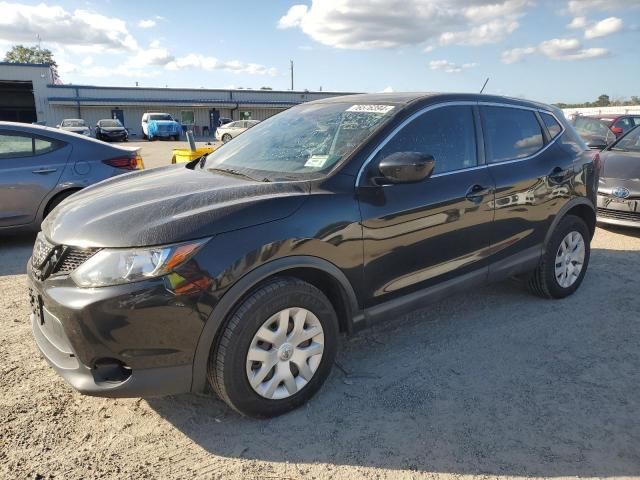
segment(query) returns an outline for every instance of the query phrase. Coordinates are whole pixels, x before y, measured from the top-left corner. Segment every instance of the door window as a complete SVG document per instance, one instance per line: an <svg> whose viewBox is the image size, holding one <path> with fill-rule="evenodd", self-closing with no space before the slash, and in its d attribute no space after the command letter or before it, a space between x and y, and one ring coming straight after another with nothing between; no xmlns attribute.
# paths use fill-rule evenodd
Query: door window
<svg viewBox="0 0 640 480"><path fill-rule="evenodd" d="M493 163L528 157L543 149L544 141L541 127L533 111L518 108L502 107L482 107L484 131L489 163Z"/></svg>
<svg viewBox="0 0 640 480"><path fill-rule="evenodd" d="M0 133L0 158L6 158L29 157L33 155L33 137L29 135L25 135L17 133Z"/></svg>
<svg viewBox="0 0 640 480"><path fill-rule="evenodd" d="M469 106L452 106L448 107L437 108L423 114L408 124L389 141L380 151L377 156L378 160L396 152L416 152L432 155L435 160L434 174L448 172L472 167L477 165L476 142L473 109Z"/></svg>
<svg viewBox="0 0 640 480"><path fill-rule="evenodd" d="M622 133L625 133L631 129L636 125L633 123L631 118L622 118L615 122L615 124L611 127L614 128L618 128L622 129Z"/></svg>

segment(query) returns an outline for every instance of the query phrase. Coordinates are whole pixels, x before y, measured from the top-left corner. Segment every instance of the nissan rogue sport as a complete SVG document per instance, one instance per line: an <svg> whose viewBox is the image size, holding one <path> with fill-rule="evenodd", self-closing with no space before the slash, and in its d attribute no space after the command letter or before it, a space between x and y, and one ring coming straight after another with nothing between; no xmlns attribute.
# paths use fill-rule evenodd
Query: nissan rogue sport
<svg viewBox="0 0 640 480"><path fill-rule="evenodd" d="M28 266L33 334L42 354L67 382L84 394L112 397L145 396L206 391L209 387L238 412L259 418L279 415L303 404L320 388L332 368L341 332L350 333L379 320L390 321L441 296L518 275L541 297L559 299L574 293L586 275L596 220L594 207L598 182L598 154L589 150L557 108L524 100L473 94L393 94L348 95L301 104L266 120L214 152L192 162L123 175L82 190L57 207L44 221Z"/></svg>

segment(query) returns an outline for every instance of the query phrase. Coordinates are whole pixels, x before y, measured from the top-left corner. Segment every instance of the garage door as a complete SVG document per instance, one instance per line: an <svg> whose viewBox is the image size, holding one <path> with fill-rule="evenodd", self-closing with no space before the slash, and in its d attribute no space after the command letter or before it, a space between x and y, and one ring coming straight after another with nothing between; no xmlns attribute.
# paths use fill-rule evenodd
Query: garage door
<svg viewBox="0 0 640 480"><path fill-rule="evenodd" d="M35 104L33 92L33 84L29 81L0 81L0 120L27 123L31 123L37 120Z"/></svg>

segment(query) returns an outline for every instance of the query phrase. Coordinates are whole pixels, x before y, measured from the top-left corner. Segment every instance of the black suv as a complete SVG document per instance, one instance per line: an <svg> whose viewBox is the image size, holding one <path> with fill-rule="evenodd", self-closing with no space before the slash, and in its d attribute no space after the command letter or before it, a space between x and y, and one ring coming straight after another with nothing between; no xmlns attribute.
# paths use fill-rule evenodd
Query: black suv
<svg viewBox="0 0 640 480"><path fill-rule="evenodd" d="M597 154L590 151L556 108L528 101L473 94L370 94L327 99L296 106L261 123L206 157L184 164L133 173L103 182L73 195L45 219L28 266L34 338L43 354L62 377L82 393L104 396L141 396L205 391L208 385L235 410L250 416L274 416L301 405L319 389L331 370L340 332L352 332L379 319L392 319L447 294L508 277L523 276L537 295L562 299L580 286L587 269L596 220L594 209L598 180Z"/></svg>

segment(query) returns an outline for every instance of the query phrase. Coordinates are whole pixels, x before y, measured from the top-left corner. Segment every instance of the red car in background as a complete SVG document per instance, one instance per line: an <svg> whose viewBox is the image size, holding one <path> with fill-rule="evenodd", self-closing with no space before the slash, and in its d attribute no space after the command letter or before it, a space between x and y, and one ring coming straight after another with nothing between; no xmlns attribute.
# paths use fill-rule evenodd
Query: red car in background
<svg viewBox="0 0 640 480"><path fill-rule="evenodd" d="M603 114L601 115L590 115L589 117L598 119L604 122L615 135L618 138L625 134L636 126L640 125L640 114L608 115Z"/></svg>

